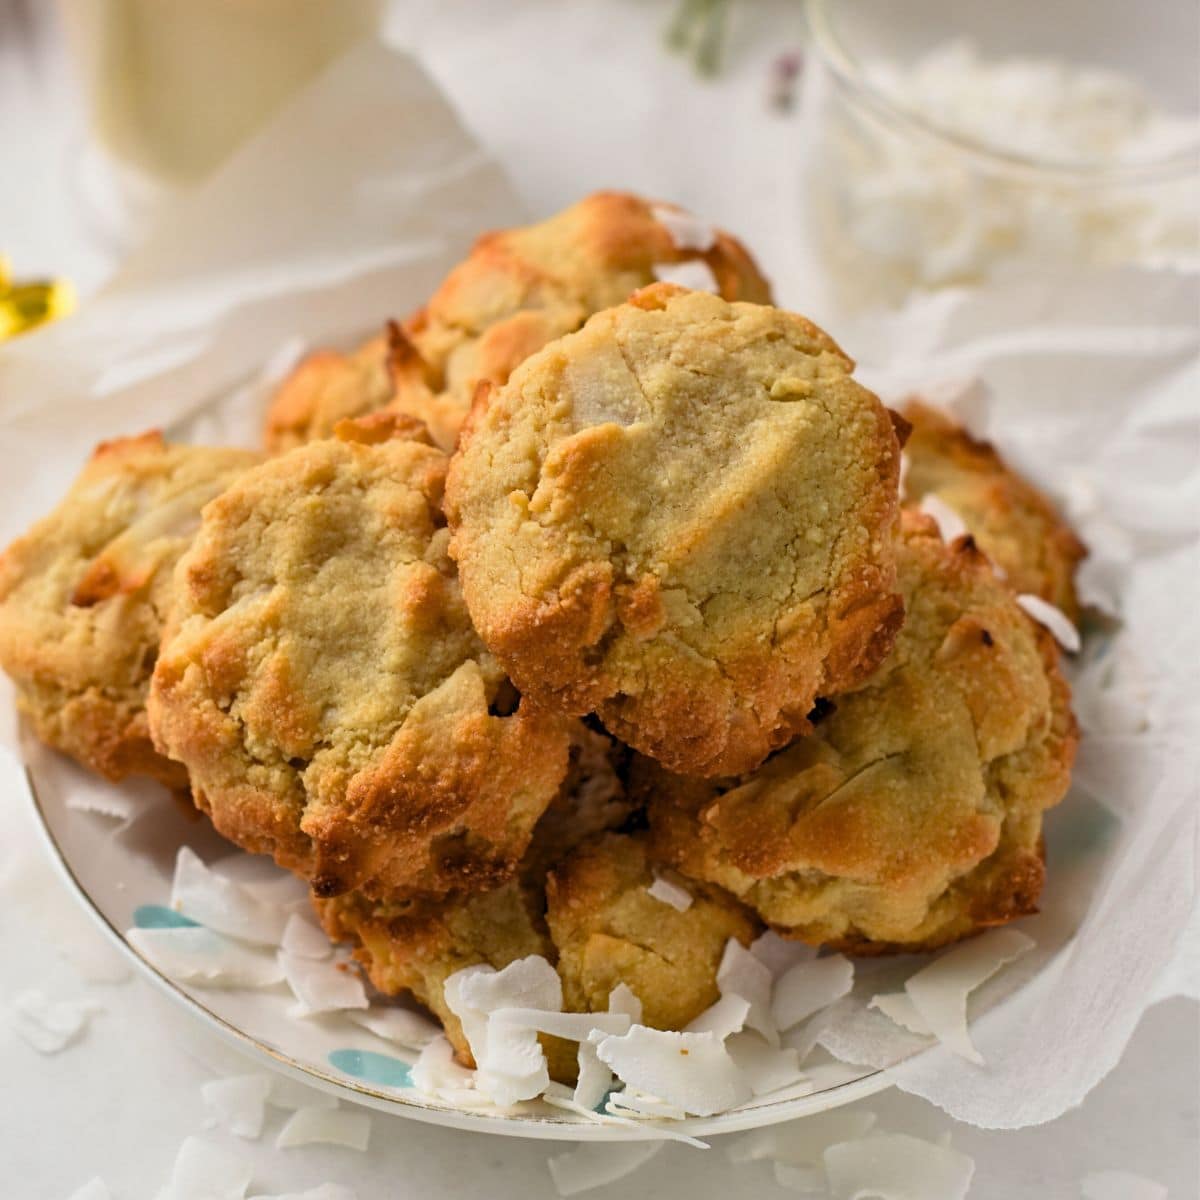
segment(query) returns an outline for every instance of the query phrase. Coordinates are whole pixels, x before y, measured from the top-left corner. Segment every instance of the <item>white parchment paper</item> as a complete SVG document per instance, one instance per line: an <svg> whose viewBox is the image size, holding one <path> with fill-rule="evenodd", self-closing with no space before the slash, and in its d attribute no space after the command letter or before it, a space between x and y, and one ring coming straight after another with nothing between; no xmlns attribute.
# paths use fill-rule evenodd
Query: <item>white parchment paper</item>
<svg viewBox="0 0 1200 1200"><path fill-rule="evenodd" d="M975 433L987 434L1070 510L1094 551L1088 583L1120 618L1116 629L1092 637L1075 671L1085 734L1074 791L1048 823L1049 882L1041 915L1024 923L1039 949L980 990L974 1036L988 1066L975 1067L937 1048L901 1062L924 1044L863 1007L873 993L894 988L916 965L911 959L863 965L859 986L824 1033L826 1047L851 1061L894 1066L895 1082L978 1126L1015 1127L1050 1120L1078 1102L1116 1061L1150 997L1179 985L1167 975L1194 903L1197 838L1200 630L1200 387L1197 375L1199 290L1195 278L1144 271L1005 281L983 293L945 293L899 314L831 331L863 364L863 377L889 399L925 387L958 404ZM522 218L504 175L466 134L415 63L383 48L367 48L341 61L158 230L112 284L72 319L0 348L0 470L5 496L0 535L5 542L53 504L96 440L153 427L208 440L254 442L263 404L255 378L286 346L343 343L418 305L478 232ZM965 385L980 376L988 392Z"/></svg>

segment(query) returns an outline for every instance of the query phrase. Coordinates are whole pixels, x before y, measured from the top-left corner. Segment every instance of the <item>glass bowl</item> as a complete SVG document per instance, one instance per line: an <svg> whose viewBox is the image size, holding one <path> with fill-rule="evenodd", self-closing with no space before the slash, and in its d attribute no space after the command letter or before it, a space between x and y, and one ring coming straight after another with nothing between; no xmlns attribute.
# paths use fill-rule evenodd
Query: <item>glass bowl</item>
<svg viewBox="0 0 1200 1200"><path fill-rule="evenodd" d="M1200 8L1162 0L1134 7L1105 0L1058 0L1054 3L920 0L806 0L814 72L808 115L813 133L808 177L810 214L837 300L850 309L899 301L915 290L979 283L1004 273L1085 264L1200 266Z"/></svg>

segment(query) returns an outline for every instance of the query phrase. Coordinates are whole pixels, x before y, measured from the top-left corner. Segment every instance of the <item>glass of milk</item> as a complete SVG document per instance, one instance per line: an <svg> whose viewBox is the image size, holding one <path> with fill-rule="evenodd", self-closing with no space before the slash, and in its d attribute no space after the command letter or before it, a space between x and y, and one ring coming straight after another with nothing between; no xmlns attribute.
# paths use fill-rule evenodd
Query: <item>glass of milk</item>
<svg viewBox="0 0 1200 1200"><path fill-rule="evenodd" d="M978 284L1001 274L1083 264L1200 264L1200 7L1171 0L1146 0L1135 6L1116 0L959 0L953 5L935 0L806 0L814 73L809 82L810 155L806 197L816 243L832 281L834 298L849 310L899 302L914 291Z"/></svg>
<svg viewBox="0 0 1200 1200"><path fill-rule="evenodd" d="M203 180L295 93L350 47L378 32L385 0L59 0L63 23L81 79L91 142L89 171L87 189L95 199L97 173L105 174L106 201L127 210L143 210L163 195Z"/></svg>

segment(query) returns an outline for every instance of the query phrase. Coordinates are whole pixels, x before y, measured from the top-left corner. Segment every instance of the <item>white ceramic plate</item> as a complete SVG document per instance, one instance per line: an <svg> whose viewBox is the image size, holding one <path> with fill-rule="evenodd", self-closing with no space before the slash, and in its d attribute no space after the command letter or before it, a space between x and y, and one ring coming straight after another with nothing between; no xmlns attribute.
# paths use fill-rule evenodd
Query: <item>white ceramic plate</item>
<svg viewBox="0 0 1200 1200"><path fill-rule="evenodd" d="M242 877L286 885L290 877L262 858L241 854L221 839L196 811L150 782L110 786L43 746L25 731L22 744L30 792L54 859L72 889L116 945L151 981L212 1029L272 1067L350 1101L431 1123L504 1135L573 1140L624 1140L655 1135L653 1123L643 1122L644 1129L595 1122L536 1100L506 1111L458 1108L434 1102L405 1086L406 1066L415 1057L339 1014L302 1018L288 1014L294 999L284 983L267 989L202 988L168 979L130 945L124 934L132 927L172 920L167 904L177 850L187 844L207 862L238 857L230 866ZM788 1120L839 1106L887 1087L886 1074L827 1060L811 1070L813 1089L809 1094L744 1108L713 1117L669 1122L671 1130L693 1136L725 1133Z"/></svg>

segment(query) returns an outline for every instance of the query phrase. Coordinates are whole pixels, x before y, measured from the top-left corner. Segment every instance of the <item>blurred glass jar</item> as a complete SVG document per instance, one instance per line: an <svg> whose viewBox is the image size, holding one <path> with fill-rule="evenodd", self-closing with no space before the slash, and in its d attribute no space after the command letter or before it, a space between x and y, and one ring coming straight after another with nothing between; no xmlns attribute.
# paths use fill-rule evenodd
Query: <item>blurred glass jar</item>
<svg viewBox="0 0 1200 1200"><path fill-rule="evenodd" d="M807 0L807 16L819 75L810 91L813 138L809 177L809 205L817 245L829 271L835 299L848 310L899 302L911 292L982 281L1031 266L1136 263L1200 266L1200 80L1197 61L1200 9L1168 0L1148 0L1139 8L1110 0L1013 0L1000 6L992 0L905 0Z"/></svg>
<svg viewBox="0 0 1200 1200"><path fill-rule="evenodd" d="M184 186L205 177L292 95L349 47L378 31L384 0L59 0L64 26L81 74L91 136L116 165L152 186Z"/></svg>

